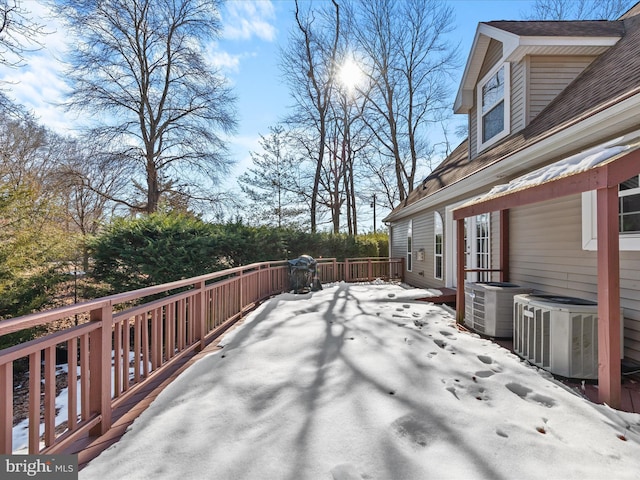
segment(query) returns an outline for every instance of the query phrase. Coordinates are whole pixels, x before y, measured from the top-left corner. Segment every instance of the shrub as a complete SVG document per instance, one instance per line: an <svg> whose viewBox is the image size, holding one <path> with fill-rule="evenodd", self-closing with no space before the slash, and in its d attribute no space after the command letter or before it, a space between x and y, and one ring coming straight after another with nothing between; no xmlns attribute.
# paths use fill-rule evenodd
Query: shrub
<svg viewBox="0 0 640 480"><path fill-rule="evenodd" d="M388 242L384 234L372 234L353 236L344 234L310 233L290 228L256 227L245 225L241 222L231 222L223 224L210 224L186 214L159 213L134 219L120 219L115 221L89 244L94 262L93 275L95 279L110 284L112 292L120 292L191 277L227 268L259 262L291 259L307 254L317 258L337 258L340 262L346 258L387 256Z"/></svg>
<svg viewBox="0 0 640 480"><path fill-rule="evenodd" d="M112 292L119 292L183 279L226 268L225 261L217 255L219 239L212 230L212 226L196 218L183 214L153 214L135 219L117 219L100 235L91 241L89 246L94 262L93 275L97 280L106 282L111 285Z"/></svg>

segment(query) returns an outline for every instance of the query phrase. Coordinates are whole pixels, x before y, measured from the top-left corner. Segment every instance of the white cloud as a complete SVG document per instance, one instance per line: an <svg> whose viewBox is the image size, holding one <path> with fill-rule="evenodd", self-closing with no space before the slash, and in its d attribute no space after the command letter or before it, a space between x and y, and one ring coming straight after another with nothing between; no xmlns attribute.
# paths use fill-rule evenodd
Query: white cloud
<svg viewBox="0 0 640 480"><path fill-rule="evenodd" d="M263 149L260 144L261 139L259 135L243 135L242 134L226 138L229 144L230 152L233 158L236 162L233 168L232 175L236 177L242 174L249 168L253 166L253 162L250 152L259 152Z"/></svg>
<svg viewBox="0 0 640 480"><path fill-rule="evenodd" d="M224 70L228 72L239 73L240 61L243 55L235 55L221 50L217 50L218 46L212 45L208 53L208 59L211 65Z"/></svg>
<svg viewBox="0 0 640 480"><path fill-rule="evenodd" d="M25 56L25 66L18 68L0 66L0 86L8 96L34 113L41 123L47 127L59 133L70 133L77 124L76 115L65 111L61 105L64 101L64 96L69 88L64 80L64 66L60 61L67 46L68 35L61 23L53 17L46 6L37 2L29 2L28 7L30 14L36 22L42 25L47 34L35 38L44 48L29 52Z"/></svg>
<svg viewBox="0 0 640 480"><path fill-rule="evenodd" d="M276 34L276 29L272 22L276 19L274 7L270 0L259 0L255 1L227 2L226 7L222 14L223 26L223 38L231 40L250 40L253 36L266 41L271 41L275 40Z"/></svg>

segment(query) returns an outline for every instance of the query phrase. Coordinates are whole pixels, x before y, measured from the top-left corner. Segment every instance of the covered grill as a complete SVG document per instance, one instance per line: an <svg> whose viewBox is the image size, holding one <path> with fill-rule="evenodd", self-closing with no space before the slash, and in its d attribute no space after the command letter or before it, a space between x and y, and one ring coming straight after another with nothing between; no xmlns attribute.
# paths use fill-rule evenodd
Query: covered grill
<svg viewBox="0 0 640 480"><path fill-rule="evenodd" d="M321 290L322 288L317 271L317 263L315 259L308 255L303 255L296 259L289 260L289 265L290 287L295 293L302 293L312 291Z"/></svg>

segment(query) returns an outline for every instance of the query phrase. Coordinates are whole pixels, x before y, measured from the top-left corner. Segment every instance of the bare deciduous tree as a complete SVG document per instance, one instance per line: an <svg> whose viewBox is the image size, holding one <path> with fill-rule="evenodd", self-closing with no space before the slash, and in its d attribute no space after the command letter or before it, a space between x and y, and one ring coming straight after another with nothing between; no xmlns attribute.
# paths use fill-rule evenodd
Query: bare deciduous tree
<svg viewBox="0 0 640 480"><path fill-rule="evenodd" d="M139 187L135 198L113 198L137 210L152 212L157 210L163 195L188 196L200 176L215 183L228 168L226 145L218 132L229 133L235 129L235 100L224 78L207 63L205 52L208 42L216 38L221 28L219 20L219 0L116 0L105 2L90 0L61 0L57 2L58 12L76 36L76 45L69 55L69 77L72 88L68 107L91 114L93 127L88 131L91 141L104 146L103 157L108 156L116 167L129 176L131 184Z"/></svg>
<svg viewBox="0 0 640 480"><path fill-rule="evenodd" d="M335 81L335 69L340 31L340 9L336 0L332 0L332 8L320 12L320 21L316 17L316 13L310 8L302 12L296 0L295 16L297 24L297 31L292 37L287 50L282 52L282 69L291 88L291 92L296 103L295 112L288 121L299 126L304 125L318 132L314 148L309 152L314 156L315 166L315 174L310 201L311 205L311 228L314 233L317 229L319 192L327 138L327 118L333 88Z"/></svg>
<svg viewBox="0 0 640 480"><path fill-rule="evenodd" d="M527 19L533 20L613 20L618 18L637 2L634 0L536 0L532 6L531 13L527 15Z"/></svg>
<svg viewBox="0 0 640 480"><path fill-rule="evenodd" d="M32 19L31 14L24 6L24 2L20 0L0 0L0 65L15 67L20 66L24 64L24 54L35 49L41 48L41 44L38 37L45 34L44 26L38 23Z"/></svg>
<svg viewBox="0 0 640 480"><path fill-rule="evenodd" d="M350 17L355 24L351 29L355 34L357 47L365 54L365 71L369 77L371 89L361 91L367 98L367 110L363 117L376 137L381 153L392 159L399 202L403 200L413 188L420 161L428 164L431 149L427 137L429 126L440 122L448 107L450 81L449 75L457 65L457 50L451 46L446 36L453 28L453 12L451 7L435 0L407 0L401 3L391 0L364 1L351 8Z"/></svg>

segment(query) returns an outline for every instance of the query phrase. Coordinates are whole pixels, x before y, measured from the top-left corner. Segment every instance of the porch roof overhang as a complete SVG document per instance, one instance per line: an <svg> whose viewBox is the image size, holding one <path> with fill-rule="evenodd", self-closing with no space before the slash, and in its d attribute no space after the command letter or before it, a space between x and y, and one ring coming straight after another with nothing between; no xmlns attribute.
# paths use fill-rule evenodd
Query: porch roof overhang
<svg viewBox="0 0 640 480"><path fill-rule="evenodd" d="M509 209L569 195L615 186L635 175L640 174L640 130L622 136L528 173L505 184L495 186L486 193L468 202L453 210L453 219L457 220L489 212Z"/></svg>
<svg viewBox="0 0 640 480"><path fill-rule="evenodd" d="M453 216L457 223L457 278L463 279L465 274L464 261L465 247L464 218L494 211L501 211L501 281L508 281L509 252L509 209L551 199L593 190L597 190L597 225L598 247L597 255L598 337L598 384L600 400L616 409L620 406L621 378L620 362L622 347L619 334L621 326L619 232L618 184L636 175L640 175L640 130L622 136L515 179L505 185L499 186L454 210ZM456 297L457 321L464 319L465 305L464 282L459 282Z"/></svg>

